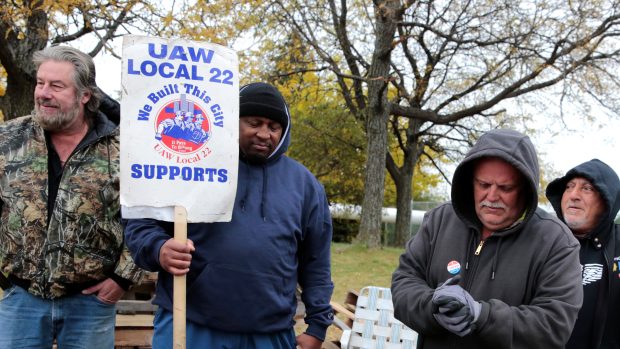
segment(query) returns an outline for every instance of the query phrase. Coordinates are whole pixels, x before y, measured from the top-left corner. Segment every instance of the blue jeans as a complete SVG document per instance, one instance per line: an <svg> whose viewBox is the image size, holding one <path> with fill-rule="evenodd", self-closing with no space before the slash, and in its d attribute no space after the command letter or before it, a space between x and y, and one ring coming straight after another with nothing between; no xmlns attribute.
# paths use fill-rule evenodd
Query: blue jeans
<svg viewBox="0 0 620 349"><path fill-rule="evenodd" d="M216 330L188 321L186 323L186 349L292 349L296 348L296 341L294 329L286 330L274 333L266 334L246 334L226 332ZM168 349L172 348L173 340L173 318L172 313L159 307L154 319L154 333L152 343L152 349Z"/></svg>
<svg viewBox="0 0 620 349"><path fill-rule="evenodd" d="M0 305L0 348L22 349L51 349L55 338L59 349L114 349L115 306L102 303L93 295L85 295L79 294L51 300L33 296L17 285L5 290Z"/></svg>

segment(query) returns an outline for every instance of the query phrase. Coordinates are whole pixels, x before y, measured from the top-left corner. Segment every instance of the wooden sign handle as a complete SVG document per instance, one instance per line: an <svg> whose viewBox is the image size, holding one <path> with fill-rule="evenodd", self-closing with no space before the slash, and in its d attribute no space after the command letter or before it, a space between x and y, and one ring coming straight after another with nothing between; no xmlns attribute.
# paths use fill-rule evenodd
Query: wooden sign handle
<svg viewBox="0 0 620 349"><path fill-rule="evenodd" d="M186 349L186 275L174 276L173 291L173 349ZM186 244L187 240L187 212L185 208L181 206L175 206L174 211L174 240Z"/></svg>

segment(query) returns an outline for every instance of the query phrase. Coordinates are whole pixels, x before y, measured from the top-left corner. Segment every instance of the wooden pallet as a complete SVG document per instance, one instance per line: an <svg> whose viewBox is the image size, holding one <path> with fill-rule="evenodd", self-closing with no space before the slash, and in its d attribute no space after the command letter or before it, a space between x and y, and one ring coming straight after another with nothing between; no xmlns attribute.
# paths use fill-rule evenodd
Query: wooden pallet
<svg viewBox="0 0 620 349"><path fill-rule="evenodd" d="M151 303L155 293L155 285L157 277L157 273L148 273L146 277L140 285L136 285L128 292L124 296L116 305L115 349L151 349L153 331L153 319L157 307Z"/></svg>
<svg viewBox="0 0 620 349"><path fill-rule="evenodd" d="M137 315L116 315L115 342L115 348L119 349L138 348L151 348L153 332L153 315L141 314Z"/></svg>
<svg viewBox="0 0 620 349"><path fill-rule="evenodd" d="M356 304L357 304L358 292L354 290L349 290L342 304L332 301L330 303L334 311L334 318L333 320L334 324L329 328L341 335L342 333L342 328L351 328L353 323ZM322 349L340 349L340 343L339 339L324 342Z"/></svg>

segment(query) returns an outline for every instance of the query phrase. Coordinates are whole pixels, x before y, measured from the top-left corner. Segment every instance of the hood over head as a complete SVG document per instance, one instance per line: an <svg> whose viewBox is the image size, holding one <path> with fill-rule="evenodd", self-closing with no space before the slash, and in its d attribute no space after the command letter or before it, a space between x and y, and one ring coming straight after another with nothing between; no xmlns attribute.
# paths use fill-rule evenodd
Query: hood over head
<svg viewBox="0 0 620 349"><path fill-rule="evenodd" d="M279 143L267 160L274 159L285 153L290 143L290 135L291 121L289 109L281 93L273 86L269 84L261 82L246 84L240 88L239 117L248 116L261 116L278 122L282 127L282 135ZM242 151L239 156L243 156Z"/></svg>
<svg viewBox="0 0 620 349"><path fill-rule="evenodd" d="M99 111L103 113L107 118L109 120L116 125L120 125L120 103L112 98L104 92L100 90L102 94L102 97L99 106Z"/></svg>
<svg viewBox="0 0 620 349"><path fill-rule="evenodd" d="M618 176L612 168L603 162L597 159L593 159L577 166L568 171L565 176L555 179L547 186L546 195L554 209L558 217L564 222L564 219L561 208L561 200L567 184L570 180L576 177L582 177L587 179L596 188L605 204L605 210L598 225L590 235L597 236L604 232L609 231L608 227L613 223L617 214L620 209L620 180Z"/></svg>
<svg viewBox="0 0 620 349"><path fill-rule="evenodd" d="M499 158L516 168L523 175L524 183L521 195L525 195L525 206L526 214L522 220L527 221L538 207L539 167L535 148L529 137L517 131L505 129L490 130L482 135L455 170L452 183L451 196L452 204L457 215L463 220L476 227L481 228L481 223L476 214L473 193L473 171L478 160L484 158Z"/></svg>

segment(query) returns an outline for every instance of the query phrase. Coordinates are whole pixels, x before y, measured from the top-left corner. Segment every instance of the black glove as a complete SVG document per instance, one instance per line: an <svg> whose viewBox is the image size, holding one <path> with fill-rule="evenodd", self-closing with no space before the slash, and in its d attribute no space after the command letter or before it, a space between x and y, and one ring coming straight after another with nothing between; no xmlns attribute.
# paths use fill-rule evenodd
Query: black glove
<svg viewBox="0 0 620 349"><path fill-rule="evenodd" d="M458 285L461 276L459 275L449 279L436 289L432 298L432 301L435 306L434 316L438 323L449 331L461 337L469 334L472 330L472 324L478 319L481 309L481 304L475 301L468 292Z"/></svg>

